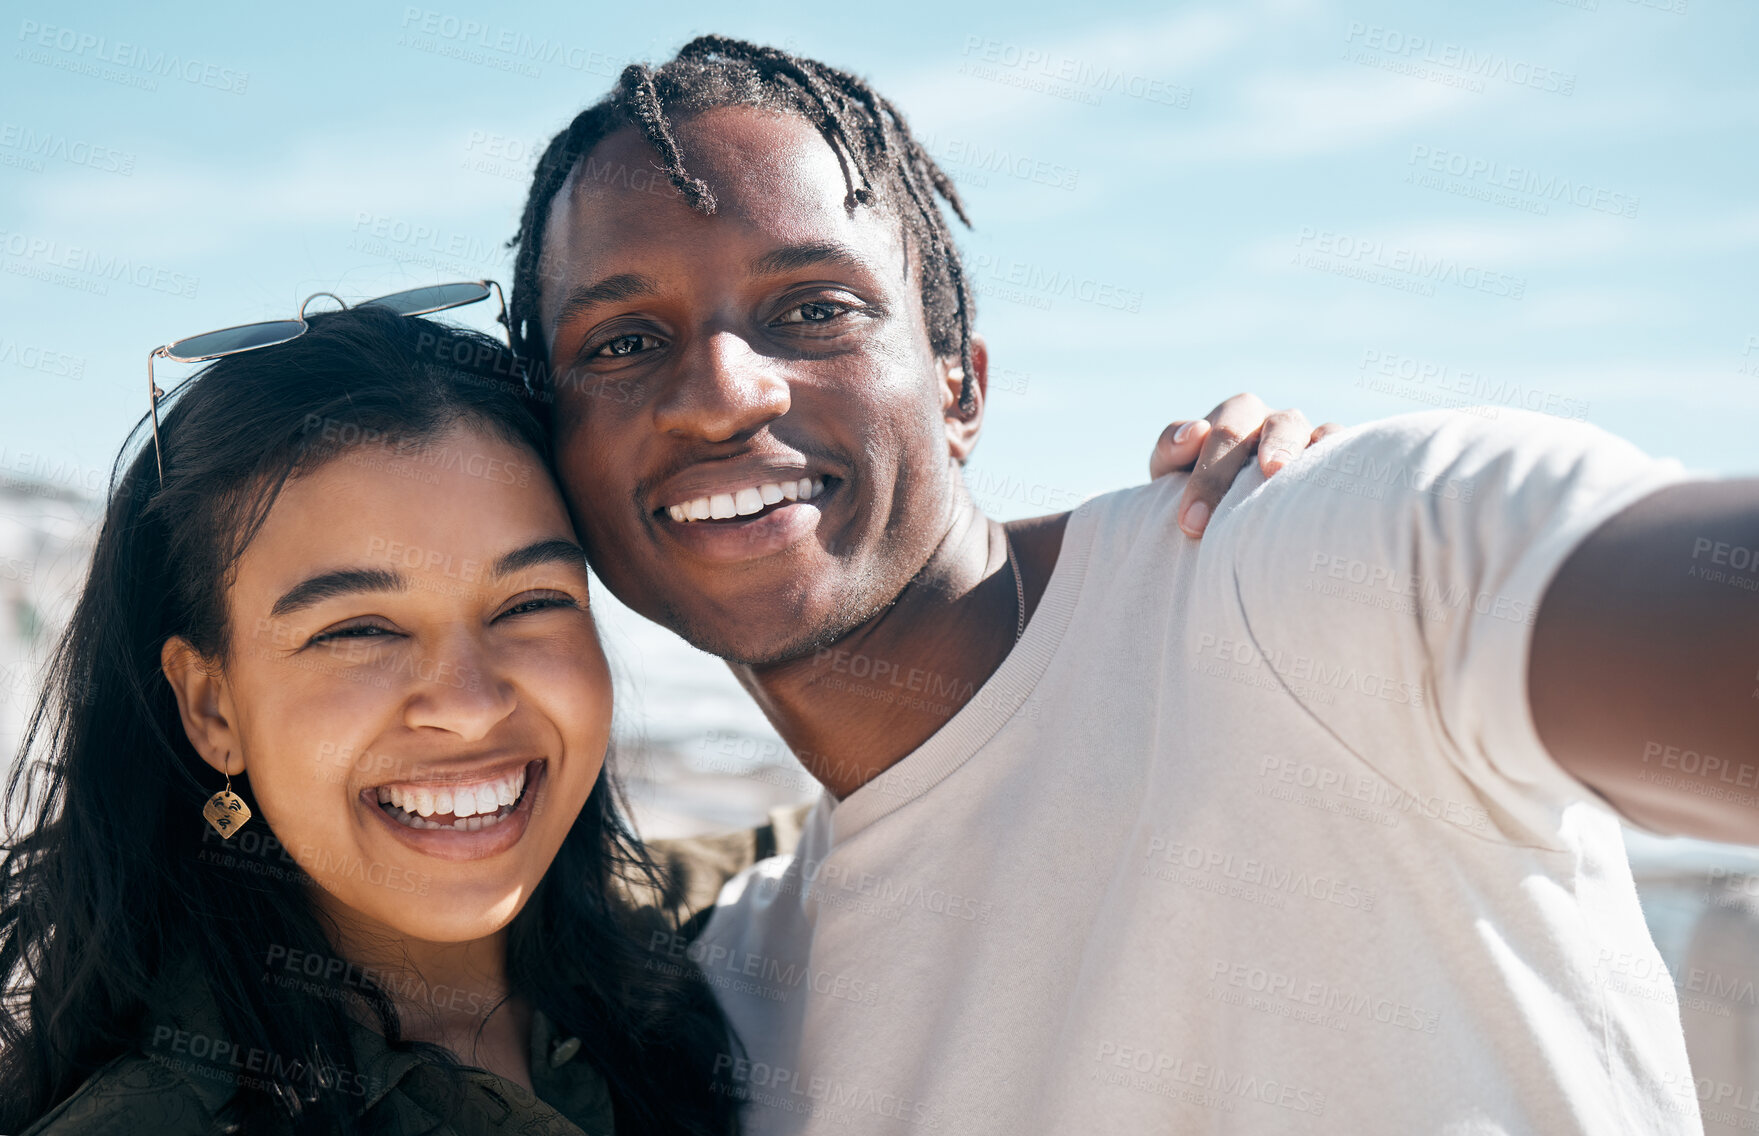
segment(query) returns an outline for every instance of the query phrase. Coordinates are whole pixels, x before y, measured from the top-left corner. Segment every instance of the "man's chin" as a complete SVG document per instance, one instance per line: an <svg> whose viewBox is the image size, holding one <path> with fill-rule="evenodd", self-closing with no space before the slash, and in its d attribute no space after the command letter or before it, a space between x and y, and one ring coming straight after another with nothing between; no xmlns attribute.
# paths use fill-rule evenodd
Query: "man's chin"
<svg viewBox="0 0 1759 1136"><path fill-rule="evenodd" d="M788 629L787 634L779 634L775 628L730 628L718 624L696 623L681 624L669 621L664 624L694 646L735 666L758 668L779 666L811 656L835 643L848 633L848 628L824 627L802 635L798 627Z"/></svg>
<svg viewBox="0 0 1759 1136"><path fill-rule="evenodd" d="M774 667L807 658L832 645L875 616L885 603L810 615L798 611L744 612L704 611L669 605L650 617L697 648L737 666L756 668Z"/></svg>

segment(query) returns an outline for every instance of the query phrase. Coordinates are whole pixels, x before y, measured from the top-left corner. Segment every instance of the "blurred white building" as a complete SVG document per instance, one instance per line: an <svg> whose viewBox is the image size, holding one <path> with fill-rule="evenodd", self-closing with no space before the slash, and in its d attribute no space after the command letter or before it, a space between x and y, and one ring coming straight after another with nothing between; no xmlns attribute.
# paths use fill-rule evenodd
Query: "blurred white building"
<svg viewBox="0 0 1759 1136"><path fill-rule="evenodd" d="M16 753L56 636L69 617L74 597L87 569L100 513L98 505L82 493L50 483L0 473L0 743L8 754Z"/></svg>

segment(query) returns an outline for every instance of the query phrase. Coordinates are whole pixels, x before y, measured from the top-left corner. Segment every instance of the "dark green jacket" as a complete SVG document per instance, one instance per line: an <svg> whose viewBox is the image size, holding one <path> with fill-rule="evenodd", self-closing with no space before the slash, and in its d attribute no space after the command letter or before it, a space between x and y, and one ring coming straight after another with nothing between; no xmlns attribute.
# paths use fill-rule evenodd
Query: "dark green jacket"
<svg viewBox="0 0 1759 1136"><path fill-rule="evenodd" d="M270 1055L240 1051L224 1042L217 1011L196 975L185 975L162 984L147 1016L147 1032L138 1050L120 1056L93 1074L73 1095L24 1132L23 1136L201 1136L216 1131L216 1118L242 1080L261 1073ZM465 1104L443 1132L457 1136L614 1136L612 1101L601 1075L579 1056L579 1040L556 1036L546 1016L534 1010L530 1046L534 1094L490 1072L465 1067ZM665 895L638 895L639 922L685 927L689 935L700 929L722 883L758 858L792 850L805 809L776 810L762 828L705 838L655 842L650 849L671 878ZM392 1134L423 1131L435 1122L445 1098L441 1071L412 1054L391 1052L381 1034L359 1023L353 1027L353 1060L315 1074L319 1083L357 1097L370 1130Z"/></svg>
<svg viewBox="0 0 1759 1136"><path fill-rule="evenodd" d="M241 1083L261 1074L274 1057L226 1044L212 1001L199 985L191 983L182 996L161 997L149 1017L148 1038L137 1051L118 1057L87 1080L78 1091L27 1131L27 1136L194 1136L217 1131L216 1118ZM579 1055L579 1040L556 1037L546 1016L534 1011L530 1043L533 1093L488 1071L466 1067L462 1075L465 1102L444 1132L465 1136L518 1133L527 1136L613 1136L614 1124L611 1100L602 1077ZM295 1074L355 1099L371 1130L389 1133L419 1132L436 1122L447 1098L442 1071L412 1054L392 1051L378 1032L358 1023L353 1028L353 1059L329 1069Z"/></svg>

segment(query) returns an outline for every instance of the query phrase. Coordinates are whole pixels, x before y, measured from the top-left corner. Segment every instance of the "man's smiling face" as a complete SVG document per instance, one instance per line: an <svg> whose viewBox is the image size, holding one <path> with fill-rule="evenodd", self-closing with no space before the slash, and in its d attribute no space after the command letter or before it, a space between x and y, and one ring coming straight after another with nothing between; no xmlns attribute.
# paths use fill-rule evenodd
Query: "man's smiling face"
<svg viewBox="0 0 1759 1136"><path fill-rule="evenodd" d="M798 657L858 626L895 598L927 560L946 530L954 507L955 466L976 436L956 408L958 383L930 348L917 281L896 216L881 207L846 208L844 167L816 129L796 115L737 107L703 111L672 124L691 175L707 181L719 202L713 215L696 212L657 175L655 153L632 127L608 136L579 164L551 207L540 265L542 325L555 371L557 456L566 495L596 571L623 602L714 654L752 664Z"/></svg>

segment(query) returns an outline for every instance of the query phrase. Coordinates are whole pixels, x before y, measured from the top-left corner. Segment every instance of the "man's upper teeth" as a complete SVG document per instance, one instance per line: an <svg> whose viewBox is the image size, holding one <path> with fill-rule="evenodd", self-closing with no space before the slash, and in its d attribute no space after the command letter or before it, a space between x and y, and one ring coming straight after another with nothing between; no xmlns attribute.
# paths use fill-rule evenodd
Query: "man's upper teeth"
<svg viewBox="0 0 1759 1136"><path fill-rule="evenodd" d="M460 818L495 812L498 808L515 803L523 791L526 779L525 767L521 767L514 773L490 780L449 786L437 789L429 785L395 784L380 786L377 791L378 802L392 804L405 811L425 817L448 813Z"/></svg>
<svg viewBox="0 0 1759 1136"><path fill-rule="evenodd" d="M795 480L762 483L733 492L707 495L668 506L667 511L672 520L680 522L709 519L725 519L757 513L767 506L785 500L812 500L824 491L823 478L802 478Z"/></svg>

